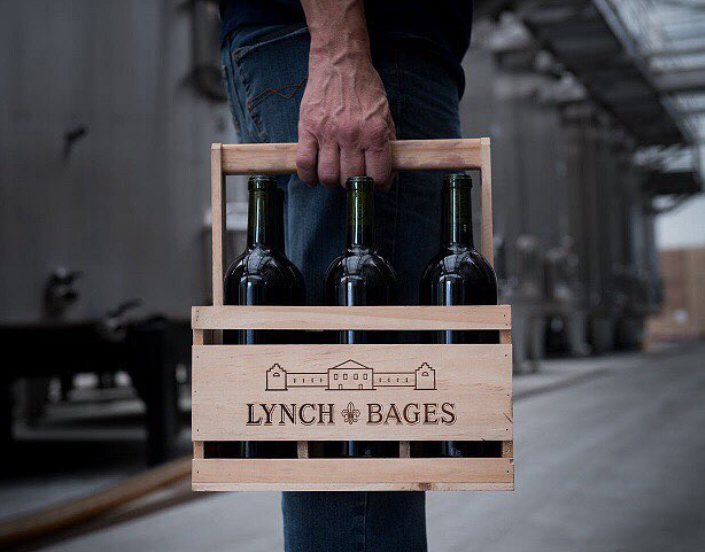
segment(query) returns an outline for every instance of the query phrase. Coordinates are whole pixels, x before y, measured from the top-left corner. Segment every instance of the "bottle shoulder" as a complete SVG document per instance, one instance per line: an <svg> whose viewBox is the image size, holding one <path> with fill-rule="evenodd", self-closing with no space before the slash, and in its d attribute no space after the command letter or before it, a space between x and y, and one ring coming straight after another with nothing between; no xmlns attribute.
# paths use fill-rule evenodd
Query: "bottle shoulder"
<svg viewBox="0 0 705 552"><path fill-rule="evenodd" d="M430 260L424 272L423 279L445 276L455 276L467 278L474 280L482 280L496 284L496 277L495 272L488 260L475 249L463 248L445 248Z"/></svg>
<svg viewBox="0 0 705 552"><path fill-rule="evenodd" d="M365 250L346 250L330 264L326 274L327 278L338 276L378 276L396 281L396 274L391 264L375 250L367 249Z"/></svg>
<svg viewBox="0 0 705 552"><path fill-rule="evenodd" d="M226 272L226 279L236 277L243 277L249 274L254 275L271 275L288 276L298 279L303 279L296 266L287 258L282 254L276 251L260 247L256 247L247 250L233 261Z"/></svg>

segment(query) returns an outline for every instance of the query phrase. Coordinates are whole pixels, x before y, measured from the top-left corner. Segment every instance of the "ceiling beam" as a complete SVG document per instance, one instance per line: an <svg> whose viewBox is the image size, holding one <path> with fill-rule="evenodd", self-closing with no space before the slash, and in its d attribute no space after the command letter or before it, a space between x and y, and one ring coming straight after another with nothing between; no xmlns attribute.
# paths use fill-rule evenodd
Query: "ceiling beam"
<svg viewBox="0 0 705 552"><path fill-rule="evenodd" d="M645 58L650 59L665 57L672 57L705 54L705 44L684 48L676 48L643 52L642 54Z"/></svg>
<svg viewBox="0 0 705 552"><path fill-rule="evenodd" d="M705 90L705 67L696 69L665 73L658 75L655 79L658 89L665 93L685 93Z"/></svg>

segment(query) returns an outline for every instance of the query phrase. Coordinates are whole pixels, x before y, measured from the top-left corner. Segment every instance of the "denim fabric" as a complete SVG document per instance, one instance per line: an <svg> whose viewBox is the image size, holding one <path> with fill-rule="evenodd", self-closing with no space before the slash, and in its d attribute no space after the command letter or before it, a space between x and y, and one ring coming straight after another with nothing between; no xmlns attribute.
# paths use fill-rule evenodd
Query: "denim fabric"
<svg viewBox="0 0 705 552"><path fill-rule="evenodd" d="M290 552L365 551L426 551L425 498L421 492L371 492L367 493L285 493L282 500L286 550ZM251 46L236 48L227 40L222 52L223 68L234 119L242 142L296 142L299 107L306 83L310 40L307 29L300 29ZM375 229L378 248L393 265L399 277L400 304L418 304L418 284L425 265L440 247L440 193L442 174L430 172L399 173L390 191L375 196ZM398 139L460 138L458 84L449 71L421 52L391 49L375 52L374 62L386 89ZM345 240L345 193L343 189L309 188L295 177L280 177L279 185L285 190L287 255L303 272L306 283L308 305L322 304L324 274L329 264L342 250Z"/></svg>

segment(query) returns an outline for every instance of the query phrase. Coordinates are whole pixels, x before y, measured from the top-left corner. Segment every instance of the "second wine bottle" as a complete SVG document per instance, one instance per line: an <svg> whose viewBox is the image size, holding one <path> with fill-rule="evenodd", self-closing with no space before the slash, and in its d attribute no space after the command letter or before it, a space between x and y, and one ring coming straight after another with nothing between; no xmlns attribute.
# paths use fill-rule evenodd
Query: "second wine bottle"
<svg viewBox="0 0 705 552"><path fill-rule="evenodd" d="M347 237L344 251L328 268L325 279L325 297L327 305L349 307L394 305L397 301L397 278L391 264L379 254L375 246L374 229L374 182L370 177L351 177L347 182ZM392 457L398 455L399 446L397 442L344 441L324 443L323 450L326 457ZM364 331L339 331L336 342L343 344L389 343L392 339L390 333ZM337 384L343 389L363 389L363 381L355 388L355 382L341 381ZM340 376L347 378L348 374L344 373ZM337 377L333 371L332 378Z"/></svg>
<svg viewBox="0 0 705 552"><path fill-rule="evenodd" d="M474 247L471 200L472 182L470 175L459 173L445 176L442 189L442 237L441 250L429 263L424 272L420 286L420 301L422 305L444 306L479 305L497 305L498 294L496 275L490 263ZM422 455L426 456L459 457L497 456L499 442L488 443L473 441L442 441L437 443L424 443ZM500 343L497 331L442 331L433 333L430 342L444 344Z"/></svg>

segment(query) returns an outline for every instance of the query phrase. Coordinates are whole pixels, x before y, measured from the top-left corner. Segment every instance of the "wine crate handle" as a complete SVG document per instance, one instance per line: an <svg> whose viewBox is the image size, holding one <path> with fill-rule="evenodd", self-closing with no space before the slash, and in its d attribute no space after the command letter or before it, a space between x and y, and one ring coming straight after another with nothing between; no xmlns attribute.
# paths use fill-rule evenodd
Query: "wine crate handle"
<svg viewBox="0 0 705 552"><path fill-rule="evenodd" d="M296 172L296 155L298 144L294 143L274 144L213 144L211 151L211 170L213 269L212 276L214 306L223 305L223 285L225 250L225 176L243 174L291 174ZM482 254L493 264L492 238L493 234L492 215L492 198L489 138L470 139L416 140L391 141L394 171L435 170L456 171L477 169L481 170L481 204Z"/></svg>
<svg viewBox="0 0 705 552"><path fill-rule="evenodd" d="M461 170L480 169L482 165L482 143L486 140L488 144L490 139L446 139L442 140L423 140L391 141L394 170L402 171L421 170ZM225 144L221 147L223 151L222 168L225 175L245 174L292 174L296 172L296 158L298 143L280 143L278 144Z"/></svg>

